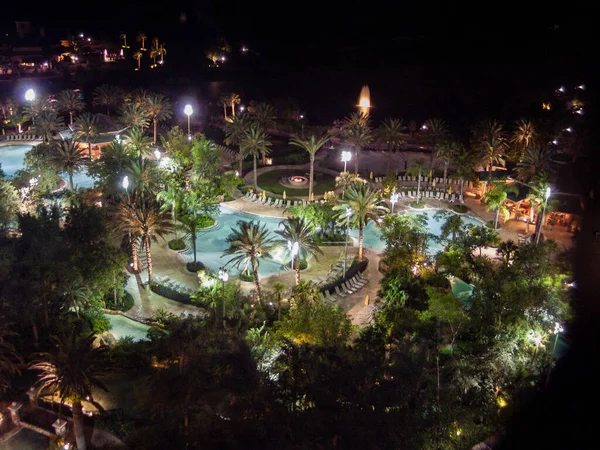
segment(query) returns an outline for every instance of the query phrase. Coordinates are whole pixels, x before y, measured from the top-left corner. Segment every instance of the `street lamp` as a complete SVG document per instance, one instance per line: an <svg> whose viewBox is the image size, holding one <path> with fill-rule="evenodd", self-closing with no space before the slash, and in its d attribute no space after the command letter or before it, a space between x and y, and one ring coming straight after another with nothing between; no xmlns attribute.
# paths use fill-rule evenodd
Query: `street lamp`
<svg viewBox="0 0 600 450"><path fill-rule="evenodd" d="M184 115L185 113L188 117L188 137L191 137L191 124L190 120L191 116L193 113L193 108L191 104L186 104L184 108Z"/></svg>
<svg viewBox="0 0 600 450"><path fill-rule="evenodd" d="M547 207L547 203L549 198L551 195L551 188L547 187L545 191L545 196L544 194L545 199L544 204L544 208L542 212L542 215L540 225L538 229L537 235L536 238L536 244L538 244L540 239L541 231L542 226Z"/></svg>
<svg viewBox="0 0 600 450"><path fill-rule="evenodd" d="M218 278L222 281L222 308L223 322L225 328L225 283L228 281L229 277L228 271L224 268L220 266L218 274Z"/></svg>
<svg viewBox="0 0 600 450"><path fill-rule="evenodd" d="M159 150L157 148L154 152L154 153L156 160L160 160L161 156L161 154Z"/></svg>
<svg viewBox="0 0 600 450"><path fill-rule="evenodd" d="M30 88L26 90L24 97L26 101L31 102L35 100L35 92L33 88Z"/></svg>
<svg viewBox="0 0 600 450"><path fill-rule="evenodd" d="M533 356L528 369L528 372L531 372L534 363L537 355L538 349L541 346L542 342L542 335L538 334L533 331L531 331L528 335L528 337L533 343L535 347Z"/></svg>
<svg viewBox="0 0 600 450"><path fill-rule="evenodd" d="M346 275L346 270L347 250L348 238L349 224L349 220L352 214L352 208L348 206L347 206L344 213L346 220L346 228L345 245L344 252L343 273L343 279L345 279Z"/></svg>
<svg viewBox="0 0 600 450"><path fill-rule="evenodd" d="M344 172L346 172L347 164L352 158L352 153L349 151L342 151L341 155L341 159L343 163L344 161Z"/></svg>
<svg viewBox="0 0 600 450"><path fill-rule="evenodd" d="M295 270L294 262L295 258L299 251L299 244L297 241L291 242L293 241L288 241L287 246L288 244L288 249L291 253L291 265L292 273L294 278L293 278L295 281L295 274L294 268Z"/></svg>
<svg viewBox="0 0 600 450"><path fill-rule="evenodd" d="M555 338L552 351L552 356L554 356L555 350L557 345L558 337L559 339L559 334L563 332L565 330L564 329L559 322L555 322L555 326L553 332L555 334Z"/></svg>
<svg viewBox="0 0 600 450"><path fill-rule="evenodd" d="M393 215L394 210L394 206L397 202L399 198L399 195L394 188L390 198L390 202L392 206L391 212Z"/></svg>

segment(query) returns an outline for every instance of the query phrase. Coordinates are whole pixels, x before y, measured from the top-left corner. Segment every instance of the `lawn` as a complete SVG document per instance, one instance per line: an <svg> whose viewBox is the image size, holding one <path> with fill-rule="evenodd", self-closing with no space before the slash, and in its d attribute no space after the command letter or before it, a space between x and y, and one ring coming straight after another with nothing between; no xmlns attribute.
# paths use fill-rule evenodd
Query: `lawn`
<svg viewBox="0 0 600 450"><path fill-rule="evenodd" d="M308 169L302 169L298 170L274 170L258 176L258 184L260 188L272 193L282 195L285 189L287 197L304 196L308 196L308 188L304 189L294 189L284 186L279 183L280 179L284 176L299 175L306 175L308 178ZM315 178L314 195L320 195L325 192L335 190L335 177L319 172L315 172Z"/></svg>

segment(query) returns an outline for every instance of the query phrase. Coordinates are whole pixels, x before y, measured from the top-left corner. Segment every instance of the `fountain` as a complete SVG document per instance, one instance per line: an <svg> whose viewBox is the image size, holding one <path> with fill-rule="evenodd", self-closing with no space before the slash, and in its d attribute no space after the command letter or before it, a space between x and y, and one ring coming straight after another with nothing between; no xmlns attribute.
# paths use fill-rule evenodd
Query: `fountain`
<svg viewBox="0 0 600 450"><path fill-rule="evenodd" d="M370 91L368 85L363 85L360 95L359 100L358 108L362 115L368 115L371 106L370 97Z"/></svg>
<svg viewBox="0 0 600 450"><path fill-rule="evenodd" d="M308 179L306 176L298 175L293 175L287 176L282 177L280 184L295 189L302 189L308 187Z"/></svg>

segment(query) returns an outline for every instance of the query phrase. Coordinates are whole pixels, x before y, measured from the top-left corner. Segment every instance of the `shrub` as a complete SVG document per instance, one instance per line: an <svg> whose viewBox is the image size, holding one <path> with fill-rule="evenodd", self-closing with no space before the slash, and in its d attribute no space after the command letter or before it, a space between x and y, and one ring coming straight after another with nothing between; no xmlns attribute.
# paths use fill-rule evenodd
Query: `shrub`
<svg viewBox="0 0 600 450"><path fill-rule="evenodd" d="M181 303L187 304L191 303L191 297L190 297L193 292L191 289L187 290L178 289L174 287L166 285L161 282L153 282L150 288L156 294L172 300L177 301Z"/></svg>
<svg viewBox="0 0 600 450"><path fill-rule="evenodd" d="M244 271L240 273L239 277L241 281L252 282L254 282L254 274L250 271Z"/></svg>
<svg viewBox="0 0 600 450"><path fill-rule="evenodd" d="M189 272L196 273L201 270L205 270L206 268L204 264L202 262L198 261L195 262L191 261L193 262L189 262L186 264L186 268Z"/></svg>
<svg viewBox="0 0 600 450"><path fill-rule="evenodd" d="M94 426L104 430L116 436L120 439L124 439L134 428L134 422L125 419L122 414L117 413L116 411L110 412L111 411L94 415Z"/></svg>
<svg viewBox="0 0 600 450"><path fill-rule="evenodd" d="M168 247L172 250L178 251L186 248L186 245L183 239L173 239L168 242Z"/></svg>
<svg viewBox="0 0 600 450"><path fill-rule="evenodd" d="M130 293L126 291L123 291L118 294L116 305L114 302L112 293L107 294L104 299L104 303L106 308L111 310L120 311L127 311L133 307L134 303L134 299Z"/></svg>
<svg viewBox="0 0 600 450"><path fill-rule="evenodd" d="M414 208L424 208L425 204L423 201L412 201L411 203L410 201L410 206Z"/></svg>
<svg viewBox="0 0 600 450"><path fill-rule="evenodd" d="M306 269L308 266L308 264L306 260L300 260L299 266L301 271ZM284 266L289 269L291 264L291 261Z"/></svg>
<svg viewBox="0 0 600 450"><path fill-rule="evenodd" d="M205 215L204 215L199 218L199 220L198 224L199 228L206 228L214 225L216 220L212 217Z"/></svg>
<svg viewBox="0 0 600 450"><path fill-rule="evenodd" d="M463 214L469 211L469 209L467 206L463 205L453 205L452 208L453 211L460 214Z"/></svg>

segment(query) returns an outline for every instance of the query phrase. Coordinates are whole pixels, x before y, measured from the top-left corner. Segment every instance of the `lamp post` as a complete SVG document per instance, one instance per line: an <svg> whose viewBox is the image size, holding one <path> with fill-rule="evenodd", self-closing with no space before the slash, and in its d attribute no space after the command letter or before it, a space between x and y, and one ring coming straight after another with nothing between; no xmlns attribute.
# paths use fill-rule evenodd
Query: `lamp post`
<svg viewBox="0 0 600 450"><path fill-rule="evenodd" d="M542 336L532 331L531 331L528 336L531 341L533 342L535 347L533 356L529 365L528 370L530 374L538 352L538 348L541 346L542 340Z"/></svg>
<svg viewBox="0 0 600 450"><path fill-rule="evenodd" d="M299 245L297 241L293 242L292 241L288 241L287 246L288 244L288 249L291 253L291 266L294 283L292 284L297 284L297 282L295 274L295 266L294 264L295 258L299 251Z"/></svg>
<svg viewBox="0 0 600 450"><path fill-rule="evenodd" d="M184 108L184 115L185 113L188 117L188 138L191 138L191 116L193 113L193 108L191 104L186 104Z"/></svg>
<svg viewBox="0 0 600 450"><path fill-rule="evenodd" d="M346 172L347 166L347 162L349 162L352 158L352 153L349 151L342 151L341 155L341 159L343 163L344 161L344 172Z"/></svg>
<svg viewBox="0 0 600 450"><path fill-rule="evenodd" d="M157 161L160 160L161 156L161 154L159 150L157 148L154 152L155 157Z"/></svg>
<svg viewBox="0 0 600 450"><path fill-rule="evenodd" d="M551 194L551 188L547 187L545 191L545 195L544 208L542 212L542 214L540 224L536 238L536 246L539 242L539 241L543 224L543 222L547 207L547 203L549 198Z"/></svg>
<svg viewBox="0 0 600 450"><path fill-rule="evenodd" d="M554 358L555 350L557 345L558 337L559 339L559 334L564 331L564 329L560 324L559 322L555 322L555 326L553 332L555 335L555 337L552 351L552 355Z"/></svg>
<svg viewBox="0 0 600 450"><path fill-rule="evenodd" d="M223 324L225 328L225 283L228 281L229 277L228 272L225 268L221 267L220 269L219 267L218 277L222 282L222 308Z"/></svg>
<svg viewBox="0 0 600 450"><path fill-rule="evenodd" d="M129 192L128 194L129 181L128 176L125 176L122 181L122 185L123 187L126 191L128 198L128 202L129 200Z"/></svg>
<svg viewBox="0 0 600 450"><path fill-rule="evenodd" d="M350 207L346 207L345 213L346 223L346 229L345 244L344 251L343 272L343 279L345 279L346 275L347 248L348 238L349 224L349 220L352 214L352 210Z"/></svg>
<svg viewBox="0 0 600 450"><path fill-rule="evenodd" d="M393 215L394 211L394 206L397 202L399 198L399 195L394 188L390 198L390 202L392 206L391 212Z"/></svg>
<svg viewBox="0 0 600 450"><path fill-rule="evenodd" d="M304 120L305 116L302 114L300 114L299 119L300 117L301 129L301 134L303 138L304 136Z"/></svg>
<svg viewBox="0 0 600 450"><path fill-rule="evenodd" d="M33 102L35 99L35 95L36 97L35 90L32 88L28 88L30 89L27 89L24 95L25 100L29 102Z"/></svg>

